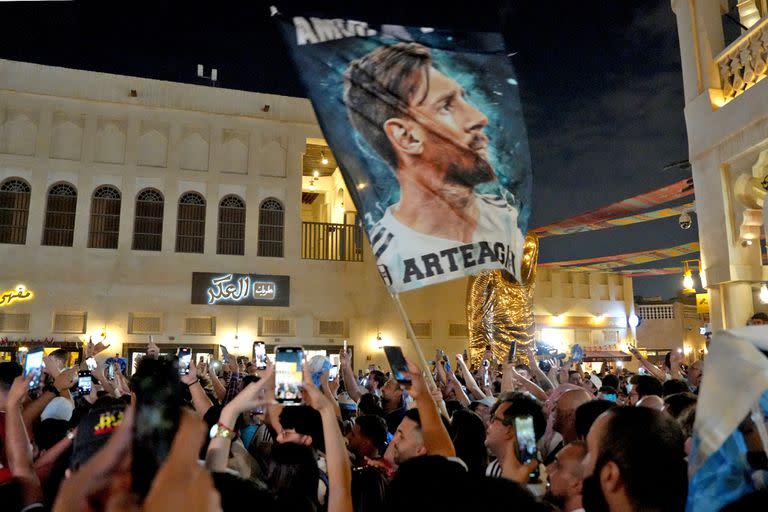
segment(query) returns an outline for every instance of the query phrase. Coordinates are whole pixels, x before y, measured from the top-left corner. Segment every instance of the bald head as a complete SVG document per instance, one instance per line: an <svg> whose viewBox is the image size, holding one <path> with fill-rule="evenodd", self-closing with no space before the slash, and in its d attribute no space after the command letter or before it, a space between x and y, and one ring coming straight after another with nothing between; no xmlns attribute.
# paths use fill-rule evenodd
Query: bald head
<svg viewBox="0 0 768 512"><path fill-rule="evenodd" d="M584 389L566 391L558 400L555 409L554 429L561 434L566 443L570 443L576 440L577 436L575 422L575 412L578 407L584 403L592 399L591 395Z"/></svg>
<svg viewBox="0 0 768 512"><path fill-rule="evenodd" d="M662 398L658 396L654 395L649 395L644 397L637 402L636 407L644 407L661 411L664 406L664 402Z"/></svg>

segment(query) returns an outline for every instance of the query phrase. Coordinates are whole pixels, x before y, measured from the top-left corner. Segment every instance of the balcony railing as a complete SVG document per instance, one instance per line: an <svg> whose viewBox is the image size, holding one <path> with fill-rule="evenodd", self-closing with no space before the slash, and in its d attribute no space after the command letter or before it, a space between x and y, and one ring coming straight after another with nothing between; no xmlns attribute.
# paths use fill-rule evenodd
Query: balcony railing
<svg viewBox="0 0 768 512"><path fill-rule="evenodd" d="M358 262L363 262L363 232L362 227L355 225L312 222L302 222L302 259L341 261Z"/></svg>
<svg viewBox="0 0 768 512"><path fill-rule="evenodd" d="M735 98L764 78L768 75L768 17L766 17L726 48L715 60L720 79L720 91L714 91L712 101L717 106L722 106Z"/></svg>

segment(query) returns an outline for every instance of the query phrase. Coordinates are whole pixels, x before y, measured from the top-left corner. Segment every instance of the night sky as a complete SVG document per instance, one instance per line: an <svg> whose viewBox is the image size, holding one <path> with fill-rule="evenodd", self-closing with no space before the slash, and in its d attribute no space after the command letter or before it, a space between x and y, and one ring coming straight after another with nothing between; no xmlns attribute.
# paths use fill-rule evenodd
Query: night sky
<svg viewBox="0 0 768 512"><path fill-rule="evenodd" d="M368 0L345 1L235 2L220 1L204 5L157 0L150 2L35 2L23 4L0 2L0 19L4 20L0 44L0 58L179 82L197 83L196 64L219 69L219 87L305 97L267 8L273 4L288 13L301 12L328 17L346 17L370 22L504 32L518 74L529 136L534 177L533 213L530 228L546 224L687 178L689 171L662 171L667 163L688 159L683 109L684 104L676 21L668 0L599 0L547 2L516 1L424 2L393 0L379 3ZM692 230L681 231L676 217L627 227L544 239L541 245L541 261L556 261L665 248L697 240L696 216ZM635 278L636 295L672 297L681 288L681 276ZM679 260L672 258L641 268L679 266Z"/></svg>

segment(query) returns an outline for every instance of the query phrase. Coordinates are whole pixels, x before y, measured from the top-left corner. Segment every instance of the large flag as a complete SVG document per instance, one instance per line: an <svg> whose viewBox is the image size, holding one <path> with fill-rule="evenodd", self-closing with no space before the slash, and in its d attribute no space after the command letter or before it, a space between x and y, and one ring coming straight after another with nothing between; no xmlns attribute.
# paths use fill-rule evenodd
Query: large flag
<svg viewBox="0 0 768 512"><path fill-rule="evenodd" d="M405 291L492 269L504 269L518 277L530 207L531 174L529 153L516 76L507 56L500 33L465 33L390 25L374 26L351 20L279 15L280 25L302 80L305 85L324 134L334 154L365 227L382 278L393 292Z"/></svg>
<svg viewBox="0 0 768 512"><path fill-rule="evenodd" d="M768 415L768 326L751 326L716 333L713 337L705 364L696 411L691 454L689 458L689 490L687 508L688 512L719 511L722 507L755 490L757 481L766 482L765 470L758 471L750 466L747 456L748 449L741 427L747 417L752 416L754 426L760 437L768 441L768 433L760 424ZM768 450L768 443L762 442L764 450Z"/></svg>

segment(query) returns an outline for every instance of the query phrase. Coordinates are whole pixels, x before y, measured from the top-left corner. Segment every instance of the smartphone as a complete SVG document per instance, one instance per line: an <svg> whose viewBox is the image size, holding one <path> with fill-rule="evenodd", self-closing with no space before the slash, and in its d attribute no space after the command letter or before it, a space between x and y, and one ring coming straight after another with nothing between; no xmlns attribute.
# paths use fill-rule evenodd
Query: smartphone
<svg viewBox="0 0 768 512"><path fill-rule="evenodd" d="M44 364L43 359L44 355L42 347L31 349L27 353L24 365L24 376L26 377L31 374L33 377L29 384L29 389L35 389L39 386Z"/></svg>
<svg viewBox="0 0 768 512"><path fill-rule="evenodd" d="M339 368L337 365L334 365L330 368L329 373L329 381L334 381L338 376L338 372Z"/></svg>
<svg viewBox="0 0 768 512"><path fill-rule="evenodd" d="M343 349L346 354L347 348L347 340L343 340Z"/></svg>
<svg viewBox="0 0 768 512"><path fill-rule="evenodd" d="M258 370L262 370L267 368L266 351L264 342L259 342L257 341L253 343L253 356L252 360Z"/></svg>
<svg viewBox="0 0 768 512"><path fill-rule="evenodd" d="M608 393L610 394L601 394L601 398L605 400L610 400L608 401L616 402L617 400L617 396L616 394L612 394Z"/></svg>
<svg viewBox="0 0 768 512"><path fill-rule="evenodd" d="M176 361L163 359L141 359L132 378L132 389L135 394L134 402L136 409L133 431L132 452L132 486L135 493L142 497L146 496L158 470L168 456L180 421L183 404L182 393L183 386L180 381L178 368Z"/></svg>
<svg viewBox="0 0 768 512"><path fill-rule="evenodd" d="M81 395L87 395L91 393L92 387L92 378L91 371L78 371L78 390Z"/></svg>
<svg viewBox="0 0 768 512"><path fill-rule="evenodd" d="M294 405L301 403L301 397L300 393L301 389L304 353L302 348L297 346L285 346L281 347L277 347L275 359L275 399L280 403L286 405Z"/></svg>
<svg viewBox="0 0 768 512"><path fill-rule="evenodd" d="M219 345L221 355L223 363L226 364L230 364L230 361L231 362L229 353L227 349L224 345Z"/></svg>
<svg viewBox="0 0 768 512"><path fill-rule="evenodd" d="M178 360L179 375L185 375L189 374L190 368L191 359L192 355L190 347L180 347L177 354Z"/></svg>
<svg viewBox="0 0 768 512"><path fill-rule="evenodd" d="M384 346L383 348L388 361L392 370L394 378L398 383L407 384L411 384L411 379L405 375L408 371L407 364L403 353L401 347L397 346Z"/></svg>
<svg viewBox="0 0 768 512"><path fill-rule="evenodd" d="M95 371L97 367L97 363L94 357L90 357L85 360L86 364L89 371Z"/></svg>
<svg viewBox="0 0 768 512"><path fill-rule="evenodd" d="M537 452L537 446L535 436L534 425L532 416L519 416L515 418L515 424L517 444L517 456L519 461L523 464L527 464L536 458Z"/></svg>
<svg viewBox="0 0 768 512"><path fill-rule="evenodd" d="M115 378L114 372L114 368L113 364L109 364L107 368L107 378L110 380L114 380Z"/></svg>

